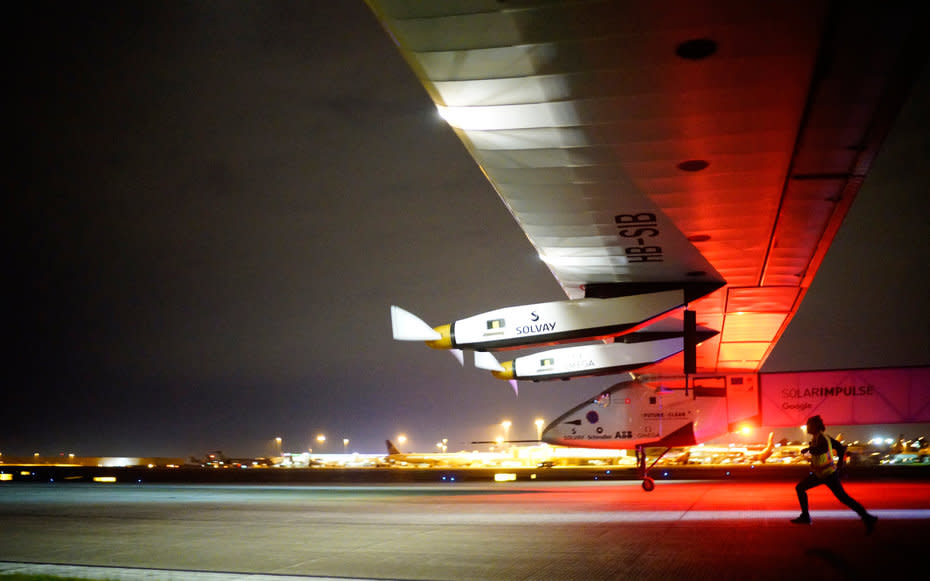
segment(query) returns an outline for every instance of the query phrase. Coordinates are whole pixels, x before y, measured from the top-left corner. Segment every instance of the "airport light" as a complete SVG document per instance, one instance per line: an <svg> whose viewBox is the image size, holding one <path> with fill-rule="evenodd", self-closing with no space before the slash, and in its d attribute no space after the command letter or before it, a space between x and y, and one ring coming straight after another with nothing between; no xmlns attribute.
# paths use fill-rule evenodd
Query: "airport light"
<svg viewBox="0 0 930 581"><path fill-rule="evenodd" d="M541 440L541 434L544 422L545 421L541 418L537 418L534 422L537 432L537 440Z"/></svg>
<svg viewBox="0 0 930 581"><path fill-rule="evenodd" d="M321 447L326 441L326 435L321 433L316 436L316 440L320 445Z"/></svg>
<svg viewBox="0 0 930 581"><path fill-rule="evenodd" d="M282 439L279 435L279 437L275 437L274 441L276 442L277 452L277 456L281 456L283 455L282 446Z"/></svg>
<svg viewBox="0 0 930 581"><path fill-rule="evenodd" d="M348 452L347 451L347 447L349 443L350 440L347 438L343 438L343 443L344 453Z"/></svg>
<svg viewBox="0 0 930 581"><path fill-rule="evenodd" d="M407 439L406 435L400 433L397 437L398 443L402 445L406 443Z"/></svg>
<svg viewBox="0 0 930 581"><path fill-rule="evenodd" d="M502 421L501 425L504 431L504 440L509 441L509 430L512 424L513 423L509 420L506 420Z"/></svg>

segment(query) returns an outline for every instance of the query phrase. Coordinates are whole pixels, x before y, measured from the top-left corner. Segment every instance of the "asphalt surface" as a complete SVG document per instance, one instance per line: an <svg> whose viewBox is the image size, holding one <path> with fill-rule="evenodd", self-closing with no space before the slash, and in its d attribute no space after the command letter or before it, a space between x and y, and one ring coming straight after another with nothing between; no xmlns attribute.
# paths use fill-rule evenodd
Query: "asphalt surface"
<svg viewBox="0 0 930 581"><path fill-rule="evenodd" d="M70 575L114 579L287 579L292 578L477 580L724 579L917 579L924 566L930 529L930 483L923 481L847 481L846 490L880 518L874 534L867 536L861 522L823 487L810 491L813 525L801 526L787 522L799 512L792 483L740 481L659 481L656 490L646 494L637 482L533 482L349 485L215 485L19 483L0 484L0 572L31 571L53 564Z"/></svg>

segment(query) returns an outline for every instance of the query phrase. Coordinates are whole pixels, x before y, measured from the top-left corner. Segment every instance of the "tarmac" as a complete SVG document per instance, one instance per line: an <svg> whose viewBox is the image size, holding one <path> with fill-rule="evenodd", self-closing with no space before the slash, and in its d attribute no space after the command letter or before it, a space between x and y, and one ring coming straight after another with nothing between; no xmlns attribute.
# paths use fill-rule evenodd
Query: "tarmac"
<svg viewBox="0 0 930 581"><path fill-rule="evenodd" d="M0 484L0 575L11 572L42 573L92 579L149 579L206 581L238 579L287 581L293 579L499 580L702 579L914 579L924 566L930 529L930 481L885 479L847 481L846 490L881 519L870 537L857 517L821 486L810 493L813 525L800 527L788 521L799 513L793 483L782 480L659 480L653 492L644 492L637 481L513 482L464 482L377 484L179 484L9 483Z"/></svg>

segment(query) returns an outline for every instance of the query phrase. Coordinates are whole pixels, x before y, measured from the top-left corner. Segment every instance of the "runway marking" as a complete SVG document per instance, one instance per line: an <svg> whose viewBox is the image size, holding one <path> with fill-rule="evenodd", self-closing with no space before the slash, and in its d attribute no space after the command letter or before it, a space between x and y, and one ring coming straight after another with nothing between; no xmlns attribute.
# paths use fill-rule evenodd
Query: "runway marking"
<svg viewBox="0 0 930 581"><path fill-rule="evenodd" d="M15 573L27 575L46 575L86 579L104 579L108 581L224 581L233 580L256 581L388 581L384 579L375 578L311 576L258 573L190 571L184 570L113 567L10 562L0 562L0 576Z"/></svg>
<svg viewBox="0 0 930 581"><path fill-rule="evenodd" d="M797 516L800 509L784 510L680 510L658 511L581 511L554 513L505 513L501 512L445 513L413 513L405 514L351 513L351 521L344 512L313 512L313 519L317 524L366 525L385 523L433 526L471 526L568 524L653 523L725 521L787 521ZM930 509L878 509L869 511L884 520L930 520ZM846 509L830 510L811 510L811 517L816 520L855 520L859 518L853 511Z"/></svg>

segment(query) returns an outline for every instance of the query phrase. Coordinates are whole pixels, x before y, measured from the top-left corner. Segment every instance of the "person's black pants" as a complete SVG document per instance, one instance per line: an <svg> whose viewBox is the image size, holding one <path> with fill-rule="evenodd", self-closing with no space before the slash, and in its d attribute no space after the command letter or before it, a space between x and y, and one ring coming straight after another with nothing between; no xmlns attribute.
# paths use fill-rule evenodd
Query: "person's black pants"
<svg viewBox="0 0 930 581"><path fill-rule="evenodd" d="M840 481L838 471L822 478L812 473L808 477L801 481L796 486L796 491L801 507L803 515L809 515L808 495L806 491L822 484L824 484L828 487L838 500L857 513L860 517L864 519L867 513L864 507L846 493Z"/></svg>

